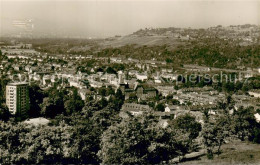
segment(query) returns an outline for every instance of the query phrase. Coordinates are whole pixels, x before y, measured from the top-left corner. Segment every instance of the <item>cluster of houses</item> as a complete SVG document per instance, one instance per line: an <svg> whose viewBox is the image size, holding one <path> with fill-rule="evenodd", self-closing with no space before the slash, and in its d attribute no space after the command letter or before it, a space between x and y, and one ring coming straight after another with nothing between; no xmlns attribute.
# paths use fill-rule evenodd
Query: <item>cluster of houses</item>
<svg viewBox="0 0 260 165"><path fill-rule="evenodd" d="M215 37L217 32L219 38L221 38L227 40L239 41L242 44L258 43L258 39L260 30L259 26L247 24L244 25L231 25L226 27L219 25L220 26L211 27L207 29L202 29L180 28L172 28L174 27L166 28L150 28L142 29L134 33L135 36L165 36L175 38L181 40L189 40L201 38L208 38Z"/></svg>
<svg viewBox="0 0 260 165"><path fill-rule="evenodd" d="M50 55L38 52L33 49L31 44L19 44L15 46L6 46L1 48L2 52L7 58L3 59L0 65L1 75L8 75L14 82L14 74L21 81L22 77L30 83L37 83L43 89L55 86L58 88L71 87L77 88L80 96L84 101L89 95L96 99L100 98L99 94L90 88L112 87L116 90L120 89L125 96L125 100L129 100L133 97L140 101L145 101L160 96L164 98L172 95L171 99L179 101L178 105L164 103L165 110L153 112L163 121L163 125L167 124L167 120L184 113L193 113L200 122L203 115L200 109L209 109L213 115L217 109L219 102L223 102L225 98L225 94L217 91L211 87L195 88L189 88L175 89L175 84L165 84L165 79L172 81L177 79L178 73L171 68L163 67L157 68L158 65L164 66L167 64L152 60L141 61L134 59L123 59L114 57L110 59L110 63L122 64L131 66L124 71L120 70L115 73L110 73L97 69L100 67L107 64L108 58L100 57L94 57L91 55L86 56ZM139 115L146 111L153 110L147 105L126 102L123 106L121 116L134 115ZM234 95L233 97L236 103L235 109L241 105L254 106L257 108L260 106L249 100L260 97L259 90L251 90L248 95ZM184 65L185 72L210 72L212 68ZM81 61L88 60L93 60L98 61L97 66L87 67L88 72L82 72L77 68L84 66ZM152 73L150 69L157 69ZM253 74L260 74L260 68L258 73Z"/></svg>

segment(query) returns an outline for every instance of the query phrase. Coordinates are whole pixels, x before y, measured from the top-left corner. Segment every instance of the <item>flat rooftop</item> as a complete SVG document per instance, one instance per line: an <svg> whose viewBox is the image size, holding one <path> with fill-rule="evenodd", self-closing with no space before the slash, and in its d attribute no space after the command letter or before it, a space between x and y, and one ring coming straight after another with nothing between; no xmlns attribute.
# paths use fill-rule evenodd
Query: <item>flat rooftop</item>
<svg viewBox="0 0 260 165"><path fill-rule="evenodd" d="M15 82L13 83L8 83L7 86L14 86L27 85L30 83L26 82Z"/></svg>

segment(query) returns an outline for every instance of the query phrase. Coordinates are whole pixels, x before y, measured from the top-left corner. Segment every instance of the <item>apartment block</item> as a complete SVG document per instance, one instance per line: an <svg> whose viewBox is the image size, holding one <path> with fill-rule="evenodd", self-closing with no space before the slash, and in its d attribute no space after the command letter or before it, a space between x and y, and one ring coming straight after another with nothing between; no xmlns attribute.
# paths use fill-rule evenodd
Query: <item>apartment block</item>
<svg viewBox="0 0 260 165"><path fill-rule="evenodd" d="M15 114L20 115L18 116L26 114L29 109L29 98L28 83L9 83L6 87L6 104L9 109L10 113L14 115Z"/></svg>

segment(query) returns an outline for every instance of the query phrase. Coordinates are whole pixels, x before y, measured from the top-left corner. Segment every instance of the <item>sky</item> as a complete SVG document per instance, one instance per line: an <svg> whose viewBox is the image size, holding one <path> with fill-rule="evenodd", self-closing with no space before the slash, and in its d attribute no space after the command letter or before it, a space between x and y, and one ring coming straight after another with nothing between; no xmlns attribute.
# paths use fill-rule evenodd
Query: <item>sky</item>
<svg viewBox="0 0 260 165"><path fill-rule="evenodd" d="M63 34L90 37L107 37L117 35L125 35L130 34L142 28L176 27L206 28L218 25L229 26L229 25L250 24L260 25L260 0L231 0L227 1L221 0L0 0L0 34L13 33L18 30L12 24L14 20L21 20L32 19L34 23L34 29L35 33L44 33L48 34L53 33Z"/></svg>

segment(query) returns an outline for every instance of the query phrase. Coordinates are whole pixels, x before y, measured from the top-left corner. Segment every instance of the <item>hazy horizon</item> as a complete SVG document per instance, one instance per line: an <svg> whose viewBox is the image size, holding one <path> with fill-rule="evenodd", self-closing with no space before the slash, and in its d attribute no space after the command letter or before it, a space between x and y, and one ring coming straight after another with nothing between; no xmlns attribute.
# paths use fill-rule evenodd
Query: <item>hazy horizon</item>
<svg viewBox="0 0 260 165"><path fill-rule="evenodd" d="M21 20L32 19L34 23L34 30L35 34L53 34L73 36L94 37L107 37L117 35L125 35L130 34L142 28L147 28L151 27L156 28L177 27L206 28L218 25L228 26L230 25L253 24L260 25L260 1L240 1L206 0L200 1L196 0L184 1L177 0L171 1L161 1L155 0L151 1L145 0L140 1L98 0L84 0L68 1L56 0L52 1L48 0L37 0L33 1L19 0L14 1L0 0L0 30L0 34L16 33L17 29L11 24L16 20Z"/></svg>

